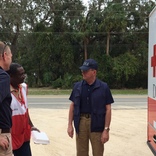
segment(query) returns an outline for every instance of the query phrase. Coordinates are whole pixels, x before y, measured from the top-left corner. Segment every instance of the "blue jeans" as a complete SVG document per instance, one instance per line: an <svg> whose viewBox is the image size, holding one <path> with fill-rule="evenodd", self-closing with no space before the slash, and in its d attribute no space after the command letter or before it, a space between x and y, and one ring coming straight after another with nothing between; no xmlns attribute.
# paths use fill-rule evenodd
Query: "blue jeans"
<svg viewBox="0 0 156 156"><path fill-rule="evenodd" d="M14 150L13 151L14 156L32 156L31 151L30 145L30 141L26 142L24 142L22 146L18 149Z"/></svg>

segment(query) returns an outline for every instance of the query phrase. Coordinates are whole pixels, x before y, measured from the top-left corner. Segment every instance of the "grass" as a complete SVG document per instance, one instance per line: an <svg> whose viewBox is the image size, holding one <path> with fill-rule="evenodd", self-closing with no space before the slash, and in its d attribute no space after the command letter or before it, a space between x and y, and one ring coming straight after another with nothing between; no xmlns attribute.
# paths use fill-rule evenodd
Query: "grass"
<svg viewBox="0 0 156 156"><path fill-rule="evenodd" d="M134 95L132 94L137 95L147 95L148 91L147 89L113 89L111 90L112 94L118 94L129 95L127 94L132 95Z"/></svg>
<svg viewBox="0 0 156 156"><path fill-rule="evenodd" d="M58 89L42 88L29 88L28 93L30 95L70 95L71 91L71 89ZM147 95L147 89L111 89L112 94L115 95L119 94L128 95Z"/></svg>
<svg viewBox="0 0 156 156"><path fill-rule="evenodd" d="M67 89L57 89L43 88L29 88L28 93L28 95L69 95L71 92L71 90Z"/></svg>

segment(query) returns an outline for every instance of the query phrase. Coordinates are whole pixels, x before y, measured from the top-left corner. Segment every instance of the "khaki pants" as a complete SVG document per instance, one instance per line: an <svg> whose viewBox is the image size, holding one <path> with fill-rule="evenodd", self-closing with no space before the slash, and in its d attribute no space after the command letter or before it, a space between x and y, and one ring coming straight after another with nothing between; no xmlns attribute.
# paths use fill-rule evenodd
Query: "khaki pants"
<svg viewBox="0 0 156 156"><path fill-rule="evenodd" d="M12 148L11 135L10 133L1 133L1 132L0 130L0 135L5 136L8 138L9 142L9 146L7 150L4 150L0 145L0 156L13 156L12 152Z"/></svg>
<svg viewBox="0 0 156 156"><path fill-rule="evenodd" d="M101 134L103 133L99 132L93 132L91 133L90 131L91 127L90 129L91 120L90 118L82 117L81 117L80 121L79 130L79 134L76 134L76 144L77 152L77 156L89 156L89 140L91 143L92 148L93 156L103 156L104 150L104 146L101 142Z"/></svg>

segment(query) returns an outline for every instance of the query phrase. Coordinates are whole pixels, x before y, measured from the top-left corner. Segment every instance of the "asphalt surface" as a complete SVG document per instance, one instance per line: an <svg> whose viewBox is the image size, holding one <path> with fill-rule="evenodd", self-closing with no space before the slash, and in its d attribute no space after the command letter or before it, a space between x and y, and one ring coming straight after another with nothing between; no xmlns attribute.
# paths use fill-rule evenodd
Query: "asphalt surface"
<svg viewBox="0 0 156 156"><path fill-rule="evenodd" d="M28 96L28 100L29 108L38 108L61 109L68 109L71 102L68 98L69 98L69 95L38 95L36 96ZM147 95L115 95L114 97L114 101L115 101L112 105L112 109L147 109Z"/></svg>

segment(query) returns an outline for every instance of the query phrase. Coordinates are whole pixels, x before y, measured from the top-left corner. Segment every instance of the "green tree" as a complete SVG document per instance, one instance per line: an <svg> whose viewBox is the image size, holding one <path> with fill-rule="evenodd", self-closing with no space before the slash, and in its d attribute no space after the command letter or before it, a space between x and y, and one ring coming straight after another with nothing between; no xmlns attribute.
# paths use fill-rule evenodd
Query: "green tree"
<svg viewBox="0 0 156 156"><path fill-rule="evenodd" d="M102 15L103 15L103 19L99 26L99 30L102 32L103 32L107 33L106 48L106 54L109 55L110 51L110 41L111 35L113 36L118 34L121 33L125 32L126 27L127 23L126 18L126 14L124 8L125 3L121 0L116 1L108 2L107 7L103 10Z"/></svg>
<svg viewBox="0 0 156 156"><path fill-rule="evenodd" d="M120 88L124 87L125 83L129 80L130 77L135 75L137 73L138 69L138 64L137 60L134 56L129 53L125 53L125 54L119 56L115 58L114 59L114 64L113 73L115 78L116 78L118 86L116 87L122 87Z"/></svg>

